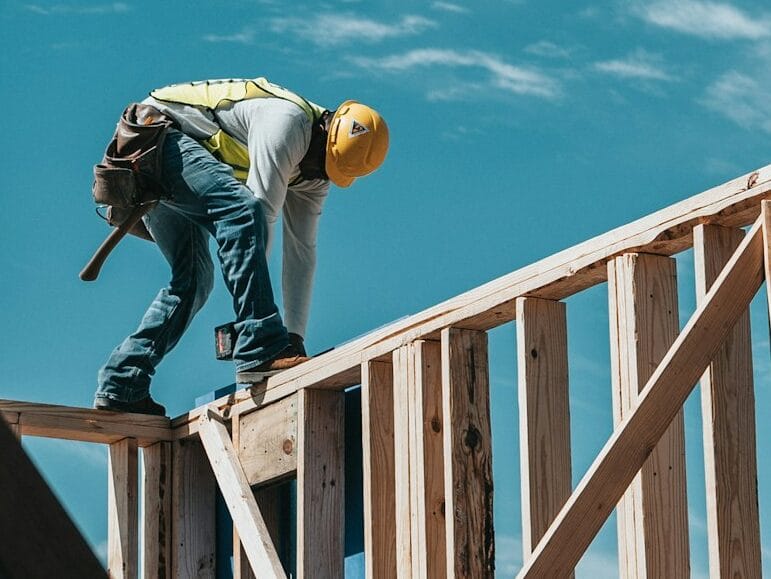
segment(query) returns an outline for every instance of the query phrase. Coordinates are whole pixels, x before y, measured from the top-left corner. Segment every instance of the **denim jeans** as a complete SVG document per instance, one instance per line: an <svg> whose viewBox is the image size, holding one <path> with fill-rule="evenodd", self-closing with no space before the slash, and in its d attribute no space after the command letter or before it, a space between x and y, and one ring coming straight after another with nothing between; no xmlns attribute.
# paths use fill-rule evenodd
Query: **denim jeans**
<svg viewBox="0 0 771 579"><path fill-rule="evenodd" d="M249 370L273 358L288 344L287 332L274 301L265 253L266 221L261 204L251 191L234 178L230 167L220 162L193 139L176 130L170 130L165 141L163 161L163 185L171 199L163 201L145 215L144 222L171 267L171 280L168 286L160 290L135 331L117 346L99 372L96 396L127 402L140 401L148 396L151 378L165 354L175 346L195 315L205 303L213 287L213 266L208 247L208 235L214 237L225 283L232 296L238 337L233 351L237 371Z"/></svg>

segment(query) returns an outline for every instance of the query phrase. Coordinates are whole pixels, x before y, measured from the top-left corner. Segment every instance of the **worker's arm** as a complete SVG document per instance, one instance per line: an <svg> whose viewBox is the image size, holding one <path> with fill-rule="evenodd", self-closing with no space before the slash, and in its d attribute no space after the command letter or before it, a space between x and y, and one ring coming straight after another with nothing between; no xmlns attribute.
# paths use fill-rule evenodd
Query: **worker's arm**
<svg viewBox="0 0 771 579"><path fill-rule="evenodd" d="M305 337L309 314L316 260L316 246L318 227L323 203L326 198L329 186L328 182L317 180L298 184L289 191L285 201L283 212L283 251L282 284L284 308L284 321L289 332Z"/></svg>

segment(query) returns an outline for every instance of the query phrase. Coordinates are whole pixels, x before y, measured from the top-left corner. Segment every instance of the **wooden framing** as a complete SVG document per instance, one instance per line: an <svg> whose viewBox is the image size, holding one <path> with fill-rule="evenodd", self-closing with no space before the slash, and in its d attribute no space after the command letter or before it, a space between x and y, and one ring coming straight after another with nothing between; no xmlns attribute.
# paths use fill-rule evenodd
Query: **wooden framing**
<svg viewBox="0 0 771 579"><path fill-rule="evenodd" d="M168 442L160 442L146 447L142 450L143 468L144 473L143 478L144 578L171 579L172 531L171 527L172 515L172 444Z"/></svg>
<svg viewBox="0 0 771 579"><path fill-rule="evenodd" d="M363 451L365 579L388 578L396 576L396 522L394 452L394 391L393 366L390 362L370 361L365 364L362 370L362 437Z"/></svg>
<svg viewBox="0 0 771 579"><path fill-rule="evenodd" d="M758 505L754 391L749 311L745 311L734 325L720 351L710 364L701 381L702 412L705 458L705 472L710 572L711 577L761 577L761 553ZM697 299L700 303L744 236L743 230L709 225L694 228L694 255Z"/></svg>
<svg viewBox="0 0 771 579"><path fill-rule="evenodd" d="M258 577L285 579L286 575L280 562L259 509L222 418L216 410L211 409L200 417L199 433L202 444L208 456L216 478L229 510L254 574Z"/></svg>
<svg viewBox="0 0 771 579"><path fill-rule="evenodd" d="M449 328L442 331L442 389L444 428L445 492L447 520L446 533L447 577L483 578L492 577L494 566L493 498L491 432L489 410L489 385L487 355L487 334L481 332Z"/></svg>
<svg viewBox="0 0 771 579"><path fill-rule="evenodd" d="M536 298L520 298L517 302L517 362L519 373L520 456L522 488L523 543L524 559L528 559L534 547L546 531L570 495L571 489L570 417L569 406L566 308L564 303Z"/></svg>
<svg viewBox="0 0 771 579"><path fill-rule="evenodd" d="M136 481L137 447L144 447L145 574L160 577L215 577L215 475L235 522L234 547L236 578L285 576L272 541L287 530L272 482L297 476L297 577L337 578L343 575L344 389L361 381L366 577L491 577L493 572L492 470L486 330L517 318L520 389L525 565L518 577L569 577L584 550L631 483L632 489L621 510L623 576L687 576L687 554L681 406L697 379L710 366L705 382L705 437L712 576L758 573L758 540L753 474L752 387L746 309L764 277L771 275L771 168L767 167L569 249L378 330L286 372L174 419L0 400L1 417L21 434L110 444L110 571L113 576L137 576ZM608 279L610 288L616 431L570 497L570 449L565 307L559 300ZM673 265L668 256L690 247L695 238L701 295L696 312L678 337ZM735 230L760 216L740 244ZM81 548L65 525L57 527L75 551ZM737 506L741 520L724 516Z"/></svg>
<svg viewBox="0 0 771 579"><path fill-rule="evenodd" d="M343 576L344 544L344 392L304 389L299 392L299 446L297 482L297 575L298 579L335 579Z"/></svg>
<svg viewBox="0 0 771 579"><path fill-rule="evenodd" d="M562 576L570 572L613 508L673 419L721 344L732 324L744 311L763 281L762 261L763 251L761 224L758 220L718 278L640 394L637 405L618 427L535 550L533 556L518 575L519 579Z"/></svg>
<svg viewBox="0 0 771 579"><path fill-rule="evenodd" d="M676 338L679 327L675 260L667 257L645 254L625 254L608 263L609 278L612 376L613 380L614 422L618 427L636 406L641 390ZM685 436L682 409L676 415L618 505L618 538L620 578L665 577L674 579L690 577L685 461Z"/></svg>
<svg viewBox="0 0 771 579"><path fill-rule="evenodd" d="M108 571L111 578L122 579L135 579L138 575L138 458L137 443L135 439L126 438L118 442L112 443L109 448L108 497Z"/></svg>

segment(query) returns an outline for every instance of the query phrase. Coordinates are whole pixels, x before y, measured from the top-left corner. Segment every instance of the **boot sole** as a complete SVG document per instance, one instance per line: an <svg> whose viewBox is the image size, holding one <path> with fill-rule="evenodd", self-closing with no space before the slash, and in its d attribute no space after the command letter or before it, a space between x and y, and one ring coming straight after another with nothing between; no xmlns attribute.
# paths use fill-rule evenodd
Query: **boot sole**
<svg viewBox="0 0 771 579"><path fill-rule="evenodd" d="M265 381L270 377L279 373L283 370L272 370L270 371L259 371L250 372L252 371L238 372L236 374L236 382L243 384L249 383L250 384L257 384Z"/></svg>

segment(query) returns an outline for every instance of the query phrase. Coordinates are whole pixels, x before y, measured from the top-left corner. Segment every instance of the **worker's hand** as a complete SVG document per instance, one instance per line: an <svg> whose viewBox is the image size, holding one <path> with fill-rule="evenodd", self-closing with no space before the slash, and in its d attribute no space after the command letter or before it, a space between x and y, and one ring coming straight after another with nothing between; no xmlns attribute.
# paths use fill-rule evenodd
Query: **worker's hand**
<svg viewBox="0 0 771 579"><path fill-rule="evenodd" d="M292 345L296 353L303 357L307 356L307 354L304 345L304 341L303 337L297 334L293 333L288 334L290 344Z"/></svg>

